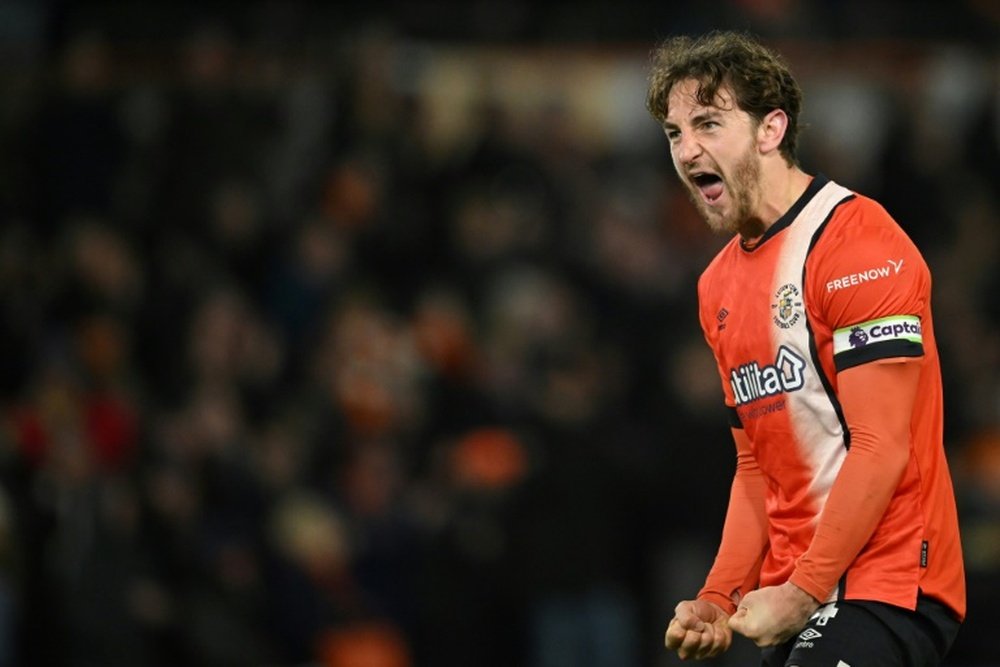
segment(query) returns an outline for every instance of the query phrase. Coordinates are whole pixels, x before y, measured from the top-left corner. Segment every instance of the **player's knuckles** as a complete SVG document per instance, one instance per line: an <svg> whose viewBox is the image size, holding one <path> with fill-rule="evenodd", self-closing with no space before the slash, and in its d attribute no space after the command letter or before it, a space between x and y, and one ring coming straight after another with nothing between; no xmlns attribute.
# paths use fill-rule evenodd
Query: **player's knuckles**
<svg viewBox="0 0 1000 667"><path fill-rule="evenodd" d="M716 639L708 643L701 648L699 652L699 659L711 658L717 656L726 650L728 646L721 643Z"/></svg>
<svg viewBox="0 0 1000 667"><path fill-rule="evenodd" d="M683 642L686 647L697 647L701 644L702 633L691 630L687 630Z"/></svg>
<svg viewBox="0 0 1000 667"><path fill-rule="evenodd" d="M702 633L692 631L688 631L685 636L684 640L682 644L682 648L688 657L697 657L702 647Z"/></svg>
<svg viewBox="0 0 1000 667"><path fill-rule="evenodd" d="M703 622L697 615L689 613L680 613L675 617L679 626L687 630L699 630Z"/></svg>
<svg viewBox="0 0 1000 667"><path fill-rule="evenodd" d="M683 659L690 650L690 648L686 640L686 633L681 636L671 636L667 645L670 649L675 651Z"/></svg>
<svg viewBox="0 0 1000 667"><path fill-rule="evenodd" d="M702 636L704 640L699 651L699 659L714 657L721 654L729 649L731 642L731 633L723 628L712 626L711 631Z"/></svg>
<svg viewBox="0 0 1000 667"><path fill-rule="evenodd" d="M715 638L713 630L711 626L709 626L702 632L699 640L698 651L699 655L703 655L713 647Z"/></svg>
<svg viewBox="0 0 1000 667"><path fill-rule="evenodd" d="M720 653L728 650L732 642L732 633L726 628L720 628L716 634L716 645L718 648Z"/></svg>
<svg viewBox="0 0 1000 667"><path fill-rule="evenodd" d="M675 617L680 618L684 618L696 615L694 605L689 601L682 601L675 606L674 613Z"/></svg>

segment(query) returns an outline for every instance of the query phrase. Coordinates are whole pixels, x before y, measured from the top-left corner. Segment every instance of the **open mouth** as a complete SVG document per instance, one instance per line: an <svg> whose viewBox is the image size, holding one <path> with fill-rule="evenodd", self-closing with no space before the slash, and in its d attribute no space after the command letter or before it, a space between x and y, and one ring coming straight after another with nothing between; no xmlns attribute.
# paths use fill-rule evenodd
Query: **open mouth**
<svg viewBox="0 0 1000 667"><path fill-rule="evenodd" d="M695 186L701 193L705 200L709 203L713 203L721 197L724 187L721 177L713 173L707 172L697 172L690 175L690 179Z"/></svg>

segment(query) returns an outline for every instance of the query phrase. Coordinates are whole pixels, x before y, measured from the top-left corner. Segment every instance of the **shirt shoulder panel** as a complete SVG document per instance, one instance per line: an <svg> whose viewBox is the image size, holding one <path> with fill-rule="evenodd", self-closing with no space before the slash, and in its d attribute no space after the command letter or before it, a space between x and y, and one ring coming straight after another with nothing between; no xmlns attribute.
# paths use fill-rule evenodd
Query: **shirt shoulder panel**
<svg viewBox="0 0 1000 667"><path fill-rule="evenodd" d="M837 209L810 254L806 269L808 298L812 315L825 323L833 333L835 358L838 370L886 356L918 356L922 354L921 319L930 305L930 274L925 262L915 245L881 205L867 197L857 196Z"/></svg>

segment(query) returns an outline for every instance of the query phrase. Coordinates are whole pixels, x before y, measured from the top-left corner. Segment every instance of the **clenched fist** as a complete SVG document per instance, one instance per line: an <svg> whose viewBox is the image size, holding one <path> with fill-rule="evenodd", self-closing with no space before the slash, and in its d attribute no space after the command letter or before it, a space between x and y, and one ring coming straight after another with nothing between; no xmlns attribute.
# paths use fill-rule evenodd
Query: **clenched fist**
<svg viewBox="0 0 1000 667"><path fill-rule="evenodd" d="M668 649L675 651L682 660L693 658L698 660L716 656L724 652L731 646L732 632L729 626L729 614L713 603L703 600L689 600L680 602L675 609L675 614L668 625L665 636L665 644Z"/></svg>
<svg viewBox="0 0 1000 667"><path fill-rule="evenodd" d="M773 646L782 643L800 631L819 606L819 602L807 593L790 582L777 586L770 586L750 592L740 601L738 610L729 619L728 624L730 628L752 640L759 647Z"/></svg>

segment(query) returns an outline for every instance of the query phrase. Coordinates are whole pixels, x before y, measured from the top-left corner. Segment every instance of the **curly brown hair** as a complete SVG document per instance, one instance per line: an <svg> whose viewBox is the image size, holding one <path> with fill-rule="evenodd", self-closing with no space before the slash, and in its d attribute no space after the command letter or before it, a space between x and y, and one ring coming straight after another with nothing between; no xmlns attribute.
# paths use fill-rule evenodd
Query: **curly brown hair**
<svg viewBox="0 0 1000 667"><path fill-rule="evenodd" d="M691 78L699 82L697 97L699 103L707 106L716 104L717 92L724 86L731 90L738 108L748 113L759 122L773 109L782 109L788 117L788 126L778 150L790 165L797 164L796 153L799 115L802 103L802 92L782 57L745 33L716 31L697 38L682 36L666 39L652 53L646 105L651 115L663 125L667 116L669 94L675 83Z"/></svg>

